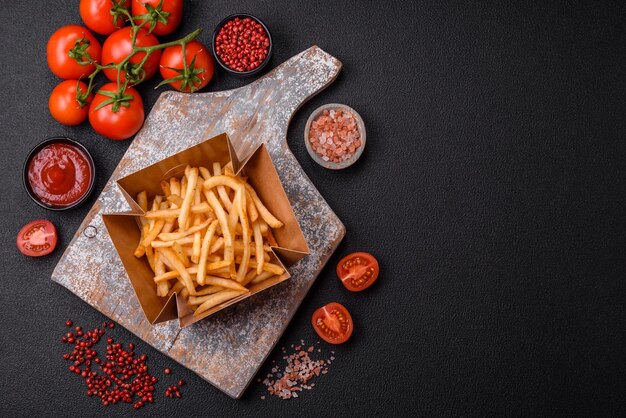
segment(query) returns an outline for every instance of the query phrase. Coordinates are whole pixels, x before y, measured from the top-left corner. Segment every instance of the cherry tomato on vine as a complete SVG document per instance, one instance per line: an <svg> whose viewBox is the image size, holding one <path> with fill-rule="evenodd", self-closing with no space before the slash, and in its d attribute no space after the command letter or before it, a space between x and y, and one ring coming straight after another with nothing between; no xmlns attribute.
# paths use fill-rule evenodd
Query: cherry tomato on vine
<svg viewBox="0 0 626 418"><path fill-rule="evenodd" d="M185 52L186 60L188 67L185 73L182 52L182 46L178 45L166 48L163 52L160 62L160 72L165 81L176 90L187 92L193 92L203 88L209 83L213 76L214 70L213 62L207 48L197 41L191 41L186 45Z"/></svg>
<svg viewBox="0 0 626 418"><path fill-rule="evenodd" d="M133 31L132 27L125 27L110 35L104 42L102 50L102 58L101 62L105 65L110 64L117 64L123 61L132 51L132 39ZM157 50L150 55L143 66L142 70L136 66L142 61L146 54L145 52L140 52L134 55L130 58L129 63L120 76L120 81L125 81L127 71L133 76L130 78L133 83L149 79L157 72L161 55L161 51ZM150 34L143 28L138 31L135 43L136 47L146 47L158 45L159 41L154 35ZM113 81L117 81L117 70L114 68L103 69L106 77Z"/></svg>
<svg viewBox="0 0 626 418"><path fill-rule="evenodd" d="M95 62L99 62L101 57L101 47L98 41L86 28L76 25L67 25L57 30L50 38L47 45L47 62L50 69L56 76L65 79L79 79L87 76L93 72L96 68L94 64L81 65L77 60L84 62L89 62L87 55Z"/></svg>
<svg viewBox="0 0 626 418"><path fill-rule="evenodd" d="M183 9L183 0L132 0L132 13L133 17L143 17L134 21L139 24L146 20L152 19L151 23L147 23L144 27L149 29L154 34L158 36L170 34L178 27L182 19Z"/></svg>
<svg viewBox="0 0 626 418"><path fill-rule="evenodd" d="M87 92L88 86L84 82L76 80L65 80L55 87L52 92L49 99L49 109L52 116L61 124L71 126L80 124L87 118L89 106L93 95L89 94L82 104L77 98L77 89L80 89L80 93Z"/></svg>
<svg viewBox="0 0 626 418"><path fill-rule="evenodd" d="M50 221L46 220L35 220L25 225L18 233L16 241L17 246L20 252L26 256L37 257L43 256L49 254L55 249L57 242L57 234L56 229Z"/></svg>
<svg viewBox="0 0 626 418"><path fill-rule="evenodd" d="M83 21L88 28L97 33L103 35L108 35L125 26L125 17L120 10L123 9L130 10L130 0L80 0L80 15Z"/></svg>
<svg viewBox="0 0 626 418"><path fill-rule="evenodd" d="M139 131L145 118L143 103L141 96L133 87L127 87L123 94L123 98L118 98L117 83L111 82L102 86L93 99L89 109L89 121L94 130L98 133L110 139L117 140L123 140L129 138ZM124 99L122 103L118 103L115 111L115 103L110 101L116 98ZM110 102L99 108L100 105L108 100Z"/></svg>
<svg viewBox="0 0 626 418"><path fill-rule="evenodd" d="M346 342L352 334L353 330L353 321L351 316L347 309L342 305L336 302L331 302L316 310L312 316L312 326L319 336L327 342L333 344L340 344Z"/></svg>
<svg viewBox="0 0 626 418"><path fill-rule="evenodd" d="M368 253L364 252L355 252L341 259L337 266L337 274L345 287L349 290L355 292L364 290L371 286L377 279L379 272L379 265L375 257Z"/></svg>

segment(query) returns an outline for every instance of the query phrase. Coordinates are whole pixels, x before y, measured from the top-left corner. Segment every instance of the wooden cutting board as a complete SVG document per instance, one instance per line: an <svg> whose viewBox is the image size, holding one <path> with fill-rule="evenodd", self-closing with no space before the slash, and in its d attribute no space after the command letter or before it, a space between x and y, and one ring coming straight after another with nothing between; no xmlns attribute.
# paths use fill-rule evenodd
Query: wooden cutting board
<svg viewBox="0 0 626 418"><path fill-rule="evenodd" d="M232 397L239 398L281 336L314 281L345 234L345 228L308 178L289 149L286 141L288 125L293 115L302 104L333 82L341 69L340 61L315 46L290 59L260 79L242 88L221 92L186 94L171 91L162 93L151 112L69 245L52 274L52 280L64 286L98 310L123 326L155 348L196 373ZM181 329L175 320L153 326L146 319L119 258L103 224L101 213L126 211L130 209L114 182L118 179L222 132L230 136L238 156L242 159L264 141L272 158L310 249L310 254L291 268L292 279L245 300L187 328Z"/></svg>

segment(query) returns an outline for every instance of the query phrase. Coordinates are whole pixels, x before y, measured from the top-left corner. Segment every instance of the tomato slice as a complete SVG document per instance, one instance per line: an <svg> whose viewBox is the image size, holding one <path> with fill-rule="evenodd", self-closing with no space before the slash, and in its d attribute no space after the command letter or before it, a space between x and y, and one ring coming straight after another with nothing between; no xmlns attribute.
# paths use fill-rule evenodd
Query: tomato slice
<svg viewBox="0 0 626 418"><path fill-rule="evenodd" d="M319 336L328 343L335 344L340 344L346 342L352 334L353 330L353 321L351 316L347 309L342 305L336 302L331 302L316 310L312 317L312 323L313 327Z"/></svg>
<svg viewBox="0 0 626 418"><path fill-rule="evenodd" d="M351 291L356 292L364 290L371 286L377 280L379 273L379 264L374 256L365 252L355 252L343 258L337 265L337 274L340 279L346 288Z"/></svg>
<svg viewBox="0 0 626 418"><path fill-rule="evenodd" d="M50 253L55 249L57 242L57 234L56 229L50 221L46 220L35 220L24 226L19 232L17 238L17 247L25 256L37 257L46 255Z"/></svg>

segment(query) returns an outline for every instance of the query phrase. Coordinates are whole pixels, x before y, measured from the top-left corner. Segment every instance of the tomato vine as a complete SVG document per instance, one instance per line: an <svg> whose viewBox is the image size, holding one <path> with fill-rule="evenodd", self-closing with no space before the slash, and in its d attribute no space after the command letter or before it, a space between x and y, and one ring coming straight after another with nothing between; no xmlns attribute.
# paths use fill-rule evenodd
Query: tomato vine
<svg viewBox="0 0 626 418"><path fill-rule="evenodd" d="M148 29L148 34L155 28L157 23L167 24L170 14L162 10L163 0L155 7L147 4L148 13L137 16L132 16L129 10L121 6L124 2L115 2L110 12L116 20L124 16L132 26L132 37L131 42L132 50L121 62L114 64L100 64L90 56L87 50L90 44L89 40L84 37L76 41L74 46L67 55L81 65L95 65L95 70L87 77L88 85L87 90L77 89L76 98L81 107L86 105L88 98L95 88L95 79L98 74L105 69L115 69L117 73L117 92L98 90L97 93L109 97L96 108L96 110L112 103L112 112L118 112L121 106L128 106L133 96L126 93L127 87L136 85L145 80L145 72L143 68L150 55L157 51L174 46L181 46L184 54L186 45L193 40L203 31L199 28L180 39L151 46L141 47L136 45L138 32L146 25L151 25ZM194 67L195 58L188 64L183 58L184 69L178 70L179 76L161 82L157 87L172 81L181 81L184 86L190 86L190 90L194 92L198 79L198 71ZM130 62L131 58L139 53L145 54L141 61L135 65ZM125 74L124 81L121 80L121 74ZM135 20L142 21L138 25Z"/></svg>

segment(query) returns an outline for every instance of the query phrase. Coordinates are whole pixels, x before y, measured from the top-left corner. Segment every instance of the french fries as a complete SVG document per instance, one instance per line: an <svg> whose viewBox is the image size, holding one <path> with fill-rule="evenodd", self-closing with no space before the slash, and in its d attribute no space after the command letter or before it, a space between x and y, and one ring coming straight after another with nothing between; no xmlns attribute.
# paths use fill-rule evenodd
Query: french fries
<svg viewBox="0 0 626 418"><path fill-rule="evenodd" d="M271 261L271 246L277 244L270 229L282 227L282 223L265 207L252 187L245 178L235 175L230 164L223 166L215 162L211 168L186 166L183 177L160 181L160 187L163 194L154 196L149 203L147 192L143 191L137 195L137 202L146 214L140 218L141 237L134 255L138 258L145 256L154 273L153 279L157 286L157 294L162 297L168 297L175 293L184 298L197 316L223 303L243 295L264 285L282 280L283 267Z"/></svg>

